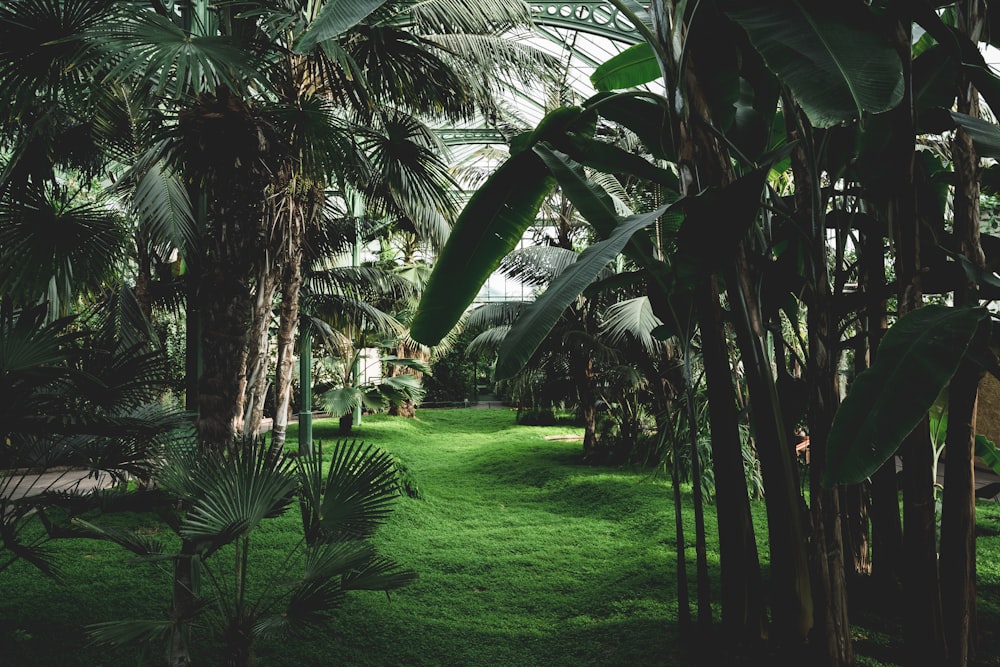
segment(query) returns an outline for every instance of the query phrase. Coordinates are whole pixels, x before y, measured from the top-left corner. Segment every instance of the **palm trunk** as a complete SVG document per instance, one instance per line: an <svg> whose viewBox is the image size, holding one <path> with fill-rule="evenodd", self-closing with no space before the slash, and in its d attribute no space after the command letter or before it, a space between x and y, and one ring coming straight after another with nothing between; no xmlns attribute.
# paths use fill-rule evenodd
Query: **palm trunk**
<svg viewBox="0 0 1000 667"><path fill-rule="evenodd" d="M194 557L196 553L194 543L188 540L182 540L181 555L174 561L173 590L170 616L172 625L167 648L166 662L171 667L188 667L192 664L190 654L190 623L197 608L194 570Z"/></svg>
<svg viewBox="0 0 1000 667"><path fill-rule="evenodd" d="M195 290L196 307L201 317L200 327L203 364L198 390L199 417L196 424L199 440L205 448L230 447L239 404L238 391L251 315L252 299L246 279L263 248L264 202L276 145L270 130L256 118L244 101L224 87L219 87L215 96L202 95L198 104L178 114L187 165L204 189L207 227L202 242L203 255L199 264L198 283Z"/></svg>
<svg viewBox="0 0 1000 667"><path fill-rule="evenodd" d="M603 462L602 453L599 449L596 432L597 396L594 386L594 370L592 360L579 354L573 354L570 362L571 370L577 390L581 416L584 426L583 457L584 461L592 463Z"/></svg>
<svg viewBox="0 0 1000 667"><path fill-rule="evenodd" d="M275 386L276 408L272 436L272 442L277 446L284 445L291 400L291 383L294 358L295 329L299 319L299 297L302 284L301 264L302 260L302 248L300 240L298 252L292 255L282 273L282 297L277 338L277 362ZM311 406L304 406L303 409L310 409Z"/></svg>
<svg viewBox="0 0 1000 667"><path fill-rule="evenodd" d="M268 374L270 359L270 327L272 312L272 305L277 286L277 277L271 267L262 264L257 273L255 299L245 361L241 378L241 401L238 416L238 433L252 435L258 433L263 417L264 403L268 386Z"/></svg>

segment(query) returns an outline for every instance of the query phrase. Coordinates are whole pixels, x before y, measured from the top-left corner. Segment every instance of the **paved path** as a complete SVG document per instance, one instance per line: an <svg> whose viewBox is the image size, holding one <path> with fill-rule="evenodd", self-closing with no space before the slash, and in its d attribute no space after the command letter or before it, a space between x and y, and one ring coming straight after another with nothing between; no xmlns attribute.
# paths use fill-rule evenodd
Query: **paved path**
<svg viewBox="0 0 1000 667"><path fill-rule="evenodd" d="M106 472L93 477L87 470L57 469L43 472L15 473L8 473L0 478L0 497L9 498L20 498L31 495L35 495L50 491L63 491L74 493L84 494L98 488L110 486L112 478Z"/></svg>

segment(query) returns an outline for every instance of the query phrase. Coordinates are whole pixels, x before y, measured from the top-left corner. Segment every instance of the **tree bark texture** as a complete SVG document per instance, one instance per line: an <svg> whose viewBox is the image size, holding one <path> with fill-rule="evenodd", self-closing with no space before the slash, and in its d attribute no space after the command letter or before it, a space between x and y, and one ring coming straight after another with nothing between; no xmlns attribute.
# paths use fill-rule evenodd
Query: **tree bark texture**
<svg viewBox="0 0 1000 667"><path fill-rule="evenodd" d="M234 421L238 411L238 390L251 314L252 300L247 278L264 246L263 219L266 193L277 144L272 132L254 114L244 101L224 87L220 87L214 96L203 95L194 106L181 111L179 118L184 154L190 169L199 179L192 187L205 192L207 228L204 233L195 297L201 317L201 342L203 354L203 367L198 387L199 416L196 424L199 440L204 447L217 448L231 446Z"/></svg>
<svg viewBox="0 0 1000 667"><path fill-rule="evenodd" d="M810 507L812 519L813 581L815 636L818 646L816 663L839 667L853 664L843 550L839 488L823 488L822 482L826 458L828 437L838 403L838 393L836 381L838 330L833 315L833 304L827 255L825 211L820 192L820 180L811 157L811 133L805 114L799 114L790 134L802 143L792 152L792 168L796 183L796 212L802 229L806 231L806 242L809 254L807 273L808 294L807 305L808 344L809 352L806 374L808 382L808 419L810 442Z"/></svg>
<svg viewBox="0 0 1000 667"><path fill-rule="evenodd" d="M971 631L976 625L975 538L975 495L974 458L978 388L984 372L970 362L963 362L950 384L945 455L945 473L942 512L939 569L941 578L942 609L949 664L953 667L966 667L975 639ZM985 267L985 257L980 241L980 168L978 155L971 139L964 130L959 129L952 140L952 157L956 179L953 204L953 229L958 248L968 261L979 267ZM985 20L980 0L955 3L958 28L974 42L979 40ZM979 94L966 77L961 77L957 98L959 111L973 117L980 117ZM978 291L975 285L966 283L955 288L955 306L978 305Z"/></svg>

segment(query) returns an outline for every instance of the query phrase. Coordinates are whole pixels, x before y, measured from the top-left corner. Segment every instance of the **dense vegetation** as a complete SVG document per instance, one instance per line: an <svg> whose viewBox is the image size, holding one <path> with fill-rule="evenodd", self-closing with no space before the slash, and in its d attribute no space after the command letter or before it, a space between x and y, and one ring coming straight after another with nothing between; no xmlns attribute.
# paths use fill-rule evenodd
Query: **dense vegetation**
<svg viewBox="0 0 1000 667"><path fill-rule="evenodd" d="M419 573L418 582L390 594L356 594L322 626L293 641L263 642L259 665L343 664L348 665L700 665L739 664L728 641L678 633L670 477L657 470L582 466L578 441L544 440L549 435L581 434L579 428L517 426L511 411L424 410L416 421L369 417L355 435L394 454L418 494L399 498L391 520L380 529L376 540L383 552ZM84 625L161 613L169 599L170 575L153 564L138 562L112 544L91 540L60 541L57 553L65 571L64 585L40 577L25 564L7 573L0 608L4 662L13 665L135 665L138 647L87 647ZM980 505L980 585L983 639L977 665L1000 665L1000 505ZM860 665L900 664L900 610L877 600L866 600L867 611L853 627ZM298 518L291 511L256 530L250 583L263 581L278 567L284 543L296 538ZM711 536L708 545L714 595L718 593L718 544ZM318 421L315 434L329 445L336 436L336 420ZM195 657L196 664L216 664L211 643ZM684 521L693 530L689 488L684 492ZM164 530L150 517L142 523L150 534ZM762 503L754 503L755 522L764 524Z"/></svg>
<svg viewBox="0 0 1000 667"><path fill-rule="evenodd" d="M674 575L675 612L680 636L724 637L737 656L843 667L863 656L859 618L902 618L889 629L907 664L968 665L989 640L990 566L978 554L974 462L1000 470L1000 450L977 429L977 396L986 373L999 377L995 227L1000 81L982 54L1000 44L997 4L989 1L608 1L631 46L594 68L591 91L567 84L575 67L523 38L538 7L516 0L231 0L28 0L0 3L0 455L0 575L28 566L54 577L60 537L98 536L169 570L169 596L158 617L102 625L95 639L109 643L149 640L172 667L186 667L211 637L227 664L247 665L278 636L300 636L365 590L405 592L416 575L400 553L373 540L397 489L391 459L377 450L344 446L327 451L328 477L313 449L312 408L322 406L348 433L366 411L413 417L434 361L440 374L434 396L460 401L487 376L520 407L523 424L576 420L582 427L581 458L604 480L601 466L639 464L670 474ZM68 467L129 483L82 498L23 486L36 470ZM290 566L287 588L249 583L261 538L298 509L295 530L272 544ZM475 126L503 146L479 165L448 164L443 137L454 124ZM466 309L495 269L524 281L534 301ZM501 93L536 89L542 120L521 118ZM296 406L300 457L280 456ZM633 637L607 650L626 661L641 649ZM255 437L266 413L273 423L268 445ZM139 509L161 526L123 520ZM809 466L800 467L794 443L808 448ZM946 461L943 489L933 475L940 457ZM540 224L534 247L514 249ZM363 371L373 359L382 372L369 381ZM681 511L688 479L692 517Z"/></svg>

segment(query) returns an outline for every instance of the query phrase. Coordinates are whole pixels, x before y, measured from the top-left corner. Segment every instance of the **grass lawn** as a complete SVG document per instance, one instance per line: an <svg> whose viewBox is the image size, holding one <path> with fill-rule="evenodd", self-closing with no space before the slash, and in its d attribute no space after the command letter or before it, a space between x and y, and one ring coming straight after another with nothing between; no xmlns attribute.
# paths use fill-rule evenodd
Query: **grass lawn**
<svg viewBox="0 0 1000 667"><path fill-rule="evenodd" d="M369 416L352 436L391 451L407 468L421 495L401 498L392 518L375 539L384 553L420 574L417 583L391 594L355 592L326 628L309 639L266 642L259 646L262 666L341 665L569 666L678 665L729 665L726 639L679 637L676 627L675 554L670 479L648 471L580 466L580 441L545 441L544 436L571 433L566 427L523 427L515 424L513 413L505 410L420 410L416 420ZM63 586L47 580L22 563L0 575L0 665L139 665L132 647L113 650L88 646L82 626L112 619L162 617L169 604L169 575L110 544L87 540L56 542L66 576ZM990 504L980 511L980 580L983 665L999 665L996 628L1000 623L1000 509ZM867 614L855 631L860 665L889 665L900 634L891 614ZM253 558L261 570L279 567L285 545L296 542L300 533L297 511L265 523L255 534ZM718 564L713 512L708 510L711 575L717 583ZM336 438L336 419L316 422L315 438L329 443ZM767 555L763 505L755 506L763 557ZM196 664L216 664L210 644L197 655ZM686 511L688 543L694 540L691 512ZM148 531L170 533L150 519Z"/></svg>

